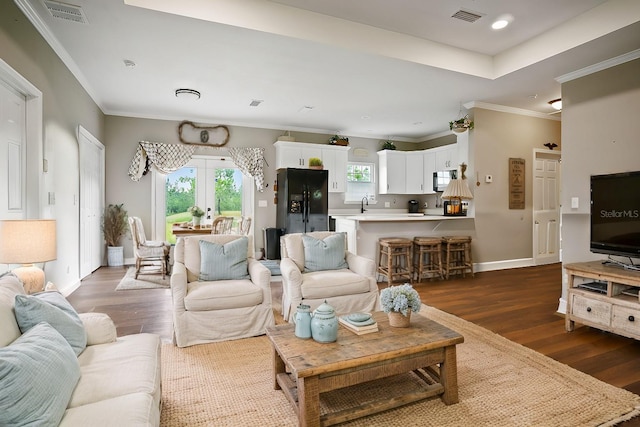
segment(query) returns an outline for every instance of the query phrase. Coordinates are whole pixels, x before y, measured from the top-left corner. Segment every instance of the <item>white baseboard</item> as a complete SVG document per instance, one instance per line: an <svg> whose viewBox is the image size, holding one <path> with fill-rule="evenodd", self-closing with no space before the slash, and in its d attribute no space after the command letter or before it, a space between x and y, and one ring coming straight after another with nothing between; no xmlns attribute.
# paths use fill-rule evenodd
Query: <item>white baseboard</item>
<svg viewBox="0 0 640 427"><path fill-rule="evenodd" d="M474 272L492 271L499 270L517 268L534 266L533 258L527 258L523 259L518 259L495 261L494 262L476 263L474 265Z"/></svg>
<svg viewBox="0 0 640 427"><path fill-rule="evenodd" d="M66 297L67 297L73 292L80 287L81 283L79 279L74 282L73 283L62 288L58 288L58 291Z"/></svg>

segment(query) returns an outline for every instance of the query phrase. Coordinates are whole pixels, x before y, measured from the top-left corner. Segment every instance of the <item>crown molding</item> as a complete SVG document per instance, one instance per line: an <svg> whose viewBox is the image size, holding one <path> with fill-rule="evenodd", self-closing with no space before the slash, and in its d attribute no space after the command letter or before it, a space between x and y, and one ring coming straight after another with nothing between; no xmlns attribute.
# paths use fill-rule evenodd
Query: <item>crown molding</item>
<svg viewBox="0 0 640 427"><path fill-rule="evenodd" d="M31 23L50 46L69 70L75 77L88 94L101 110L103 109L99 98L78 66L66 50L49 29L45 22L43 21L30 3L26 0L14 0L15 3Z"/></svg>
<svg viewBox="0 0 640 427"><path fill-rule="evenodd" d="M478 108L514 114L533 117L550 120L561 121L561 119L556 116L529 110L495 104L488 103L479 101L471 101L462 105L467 109Z"/></svg>
<svg viewBox="0 0 640 427"><path fill-rule="evenodd" d="M589 66L563 75L555 78L556 81L562 84L609 68L634 60L640 58L640 48L627 53L601 62Z"/></svg>

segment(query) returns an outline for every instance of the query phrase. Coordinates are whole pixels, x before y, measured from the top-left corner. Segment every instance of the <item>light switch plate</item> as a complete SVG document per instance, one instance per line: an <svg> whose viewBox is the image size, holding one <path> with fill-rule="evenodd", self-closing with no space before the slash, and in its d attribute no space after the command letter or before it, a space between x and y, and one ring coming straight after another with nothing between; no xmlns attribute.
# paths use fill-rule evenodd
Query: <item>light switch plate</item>
<svg viewBox="0 0 640 427"><path fill-rule="evenodd" d="M267 201L265 200L259 200L258 203L258 207L267 207Z"/></svg>
<svg viewBox="0 0 640 427"><path fill-rule="evenodd" d="M579 198L577 197L572 197L571 200L571 208L574 209L578 209L579 207Z"/></svg>

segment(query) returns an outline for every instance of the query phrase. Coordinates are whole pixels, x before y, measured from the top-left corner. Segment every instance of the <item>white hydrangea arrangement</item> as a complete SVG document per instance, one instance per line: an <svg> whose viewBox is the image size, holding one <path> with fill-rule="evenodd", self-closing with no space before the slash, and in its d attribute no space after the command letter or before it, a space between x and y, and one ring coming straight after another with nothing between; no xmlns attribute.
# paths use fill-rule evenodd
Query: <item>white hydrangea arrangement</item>
<svg viewBox="0 0 640 427"><path fill-rule="evenodd" d="M385 313L394 312L399 312L406 316L409 311L418 312L421 305L421 301L418 293L410 284L406 283L402 285L388 287L382 290L380 294L381 305Z"/></svg>
<svg viewBox="0 0 640 427"><path fill-rule="evenodd" d="M188 210L192 215L194 217L202 217L204 214L204 212L200 207L196 206L190 206Z"/></svg>

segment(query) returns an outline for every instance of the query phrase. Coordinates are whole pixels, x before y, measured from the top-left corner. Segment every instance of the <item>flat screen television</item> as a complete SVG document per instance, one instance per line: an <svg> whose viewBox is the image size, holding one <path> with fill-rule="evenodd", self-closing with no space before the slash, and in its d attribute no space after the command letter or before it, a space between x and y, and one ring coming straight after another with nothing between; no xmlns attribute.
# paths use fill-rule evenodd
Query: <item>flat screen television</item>
<svg viewBox="0 0 640 427"><path fill-rule="evenodd" d="M591 188L591 207L590 248L591 252L635 258L640 258L640 171L601 175L592 175L590 180Z"/></svg>

